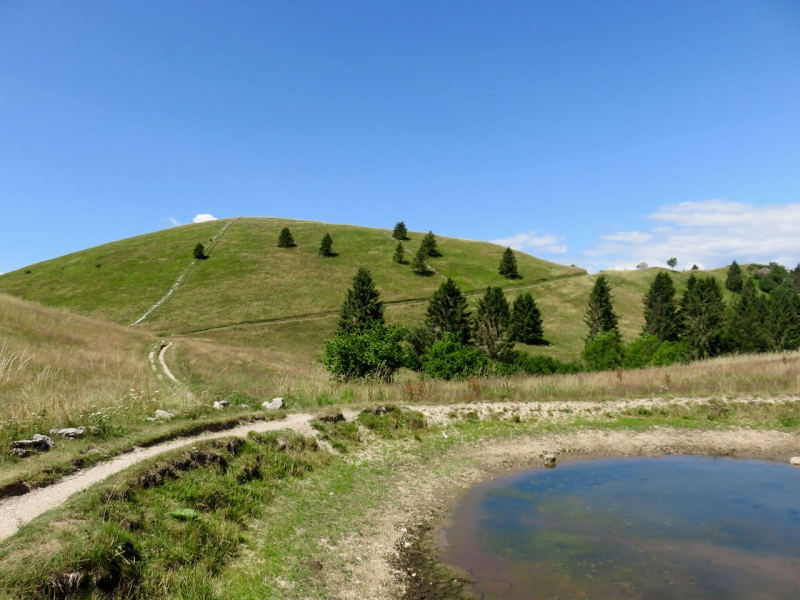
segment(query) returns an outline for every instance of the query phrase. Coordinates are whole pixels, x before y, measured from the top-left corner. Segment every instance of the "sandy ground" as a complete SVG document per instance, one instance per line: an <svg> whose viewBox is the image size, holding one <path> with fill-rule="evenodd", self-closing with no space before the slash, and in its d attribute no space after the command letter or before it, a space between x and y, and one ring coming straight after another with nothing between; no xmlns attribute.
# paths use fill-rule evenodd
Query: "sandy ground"
<svg viewBox="0 0 800 600"><path fill-rule="evenodd" d="M759 458L788 461L791 456L800 454L800 436L781 432L738 429L719 431L694 431L663 428L644 432L587 430L568 434L556 434L518 439L512 441L488 440L460 447L456 456L448 456L444 470L412 464L397 465L397 487L385 504L371 511L364 519L373 529L341 540L334 550L351 566L349 571L327 574L328 582L337 599L393 599L402 598L411 574L393 568L400 550L409 544L406 532L424 524L435 525L445 517L449 503L463 490L475 483L509 471L541 467L543 454L555 453L559 461L618 456L655 456L667 454L694 454Z"/></svg>

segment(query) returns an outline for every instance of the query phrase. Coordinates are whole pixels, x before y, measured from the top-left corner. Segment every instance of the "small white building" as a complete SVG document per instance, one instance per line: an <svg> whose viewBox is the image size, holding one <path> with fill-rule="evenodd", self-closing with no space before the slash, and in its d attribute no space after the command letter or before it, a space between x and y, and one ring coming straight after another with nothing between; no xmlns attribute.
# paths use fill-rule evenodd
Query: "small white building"
<svg viewBox="0 0 800 600"><path fill-rule="evenodd" d="M636 266L637 270L647 270L648 268L648 264L645 262L641 262Z"/></svg>

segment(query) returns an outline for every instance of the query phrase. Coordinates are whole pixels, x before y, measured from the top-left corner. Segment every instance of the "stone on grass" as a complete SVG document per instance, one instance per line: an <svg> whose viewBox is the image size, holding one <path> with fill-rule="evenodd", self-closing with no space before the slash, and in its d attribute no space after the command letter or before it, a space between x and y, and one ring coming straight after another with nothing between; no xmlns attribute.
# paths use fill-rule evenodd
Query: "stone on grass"
<svg viewBox="0 0 800 600"><path fill-rule="evenodd" d="M174 417L175 413L174 412L161 410L160 409L155 411L154 415L156 419L161 419L168 420Z"/></svg>
<svg viewBox="0 0 800 600"><path fill-rule="evenodd" d="M216 401L212 404L214 409L220 410L229 406L230 402L226 400L222 400L220 401Z"/></svg>
<svg viewBox="0 0 800 600"><path fill-rule="evenodd" d="M17 456L23 458L33 453L41 451L49 451L57 446L50 437L39 434L34 434L31 439L19 440L11 442L11 452Z"/></svg>
<svg viewBox="0 0 800 600"><path fill-rule="evenodd" d="M794 457L790 458L790 461L789 461L791 465L800 466L800 456L796 456L798 457Z"/></svg>
<svg viewBox="0 0 800 600"><path fill-rule="evenodd" d="M275 410L280 409L284 407L284 402L283 398L279 397L273 399L269 402L266 401L262 403L262 408L271 410Z"/></svg>
<svg viewBox="0 0 800 600"><path fill-rule="evenodd" d="M553 454L547 454L543 456L543 460L544 466L550 467L554 467L556 464L556 456Z"/></svg>
<svg viewBox="0 0 800 600"><path fill-rule="evenodd" d="M84 428L79 428L72 427L68 428L60 428L52 429L48 432L52 435L56 435L63 438L72 439L76 439L80 437L84 434L85 430Z"/></svg>

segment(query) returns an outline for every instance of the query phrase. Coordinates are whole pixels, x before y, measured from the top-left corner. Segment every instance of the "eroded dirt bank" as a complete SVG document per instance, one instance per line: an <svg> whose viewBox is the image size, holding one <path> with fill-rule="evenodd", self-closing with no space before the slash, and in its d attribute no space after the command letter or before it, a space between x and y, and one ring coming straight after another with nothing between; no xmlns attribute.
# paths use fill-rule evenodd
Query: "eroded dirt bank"
<svg viewBox="0 0 800 600"><path fill-rule="evenodd" d="M645 431L610 431L588 430L565 434L548 434L536 437L522 437L511 441L485 439L473 444L460 446L452 453L422 467L412 461L398 466L395 489L385 503L366 516L365 521L373 524L369 535L353 535L342 540L336 547L339 554L352 557L350 572L331 574L329 583L336 596L343 599L407 599L412 600L448 598L460 584L439 587L442 581L431 577L431 561L420 560L420 556L429 553L420 543L420 534L436 524L446 513L448 503L469 486L499 473L541 467L543 454L556 453L559 462L604 457L686 454L757 458L786 461L792 456L800 454L800 436L796 434L745 429L707 430L698 431L658 428Z"/></svg>

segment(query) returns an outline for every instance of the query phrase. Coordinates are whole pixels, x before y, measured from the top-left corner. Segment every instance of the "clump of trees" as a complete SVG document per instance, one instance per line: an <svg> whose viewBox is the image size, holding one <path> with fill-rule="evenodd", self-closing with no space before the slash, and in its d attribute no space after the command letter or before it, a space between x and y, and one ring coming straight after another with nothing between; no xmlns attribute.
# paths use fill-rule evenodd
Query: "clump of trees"
<svg viewBox="0 0 800 600"><path fill-rule="evenodd" d="M281 231L279 236L278 243L278 247L283 248L292 248L296 246L294 239L288 227L284 227Z"/></svg>
<svg viewBox="0 0 800 600"><path fill-rule="evenodd" d="M507 247L503 254L498 268L499 274L508 279L517 279L521 278L518 271L516 258L510 247Z"/></svg>

